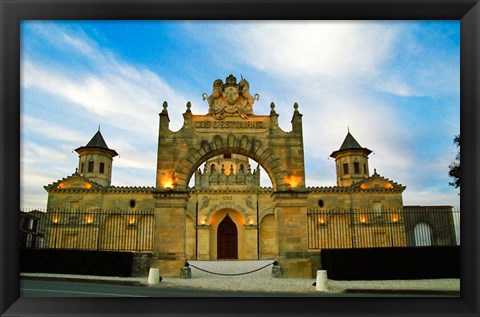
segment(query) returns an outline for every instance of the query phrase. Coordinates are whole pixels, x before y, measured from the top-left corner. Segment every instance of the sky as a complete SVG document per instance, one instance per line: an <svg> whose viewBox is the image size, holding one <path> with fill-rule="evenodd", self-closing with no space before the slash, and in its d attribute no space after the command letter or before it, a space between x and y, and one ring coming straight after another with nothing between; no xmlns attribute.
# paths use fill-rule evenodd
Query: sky
<svg viewBox="0 0 480 317"><path fill-rule="evenodd" d="M203 93L211 94L214 79L225 79L229 74L249 80L251 94L258 93L260 98L254 105L254 114L269 115L271 102L275 103L281 129L290 132L294 102L298 103L303 120L306 183L307 187L336 185L335 166L330 154L340 148L348 130L362 146L373 151L369 158L369 170L407 187L402 196L404 205L449 205L460 208L459 189L449 186L448 166L454 161L458 150L452 139L460 133L460 21L21 21L21 209L46 208L47 194L43 187L74 173L78 163L78 154L73 150L87 144L99 128L109 147L119 153L113 164L112 186L155 186L159 114L164 101L168 102L170 129L175 131L181 128L187 102L191 101L193 114L206 114L209 106L202 98ZM271 186L268 176L263 172L262 185Z"/></svg>

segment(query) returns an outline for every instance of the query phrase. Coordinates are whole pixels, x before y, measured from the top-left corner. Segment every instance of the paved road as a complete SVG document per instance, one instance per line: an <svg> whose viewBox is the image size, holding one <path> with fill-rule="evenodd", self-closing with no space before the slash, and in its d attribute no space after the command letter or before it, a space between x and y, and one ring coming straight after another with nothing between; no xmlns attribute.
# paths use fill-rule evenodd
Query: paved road
<svg viewBox="0 0 480 317"><path fill-rule="evenodd" d="M95 283L69 282L61 281L35 280L21 279L20 284L20 293L22 297L270 297L274 296L279 297L303 297L330 296L325 294L315 293L302 294L300 293L274 293L250 292L228 291L221 291L183 288L154 287L140 286L118 285Z"/></svg>
<svg viewBox="0 0 480 317"><path fill-rule="evenodd" d="M42 280L33 280L22 278L20 281L20 293L22 297L353 297L427 297L450 296L460 296L454 292L450 292L428 291L424 292L414 291L398 291L354 290L343 293L324 293L320 292L298 293L282 293L242 291L210 290L195 288L188 288L176 286L170 287L161 283L155 287L108 284L98 281L94 283L90 282L66 281Z"/></svg>

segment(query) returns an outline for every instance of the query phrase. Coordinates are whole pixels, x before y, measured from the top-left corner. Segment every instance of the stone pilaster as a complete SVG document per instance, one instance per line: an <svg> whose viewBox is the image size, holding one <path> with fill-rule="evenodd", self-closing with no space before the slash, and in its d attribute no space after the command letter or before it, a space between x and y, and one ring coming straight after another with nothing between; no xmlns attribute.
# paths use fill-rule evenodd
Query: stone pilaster
<svg viewBox="0 0 480 317"><path fill-rule="evenodd" d="M291 191L275 192L272 195L274 203L278 244L278 252L277 259L282 269L282 273L284 277L307 277L311 276L311 260L308 251L307 226L307 192Z"/></svg>
<svg viewBox="0 0 480 317"><path fill-rule="evenodd" d="M186 192L162 191L154 192L155 206L154 248L154 252L152 260L152 267L159 268L161 276L180 276L180 268L182 268L186 259L185 250L186 236L185 217L186 204L190 195Z"/></svg>

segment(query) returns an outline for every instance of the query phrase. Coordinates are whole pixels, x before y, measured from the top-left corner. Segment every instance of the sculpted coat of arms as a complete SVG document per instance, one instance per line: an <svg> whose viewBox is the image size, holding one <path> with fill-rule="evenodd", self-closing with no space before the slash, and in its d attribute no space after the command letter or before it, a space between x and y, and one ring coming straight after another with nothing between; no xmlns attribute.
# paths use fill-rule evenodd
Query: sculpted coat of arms
<svg viewBox="0 0 480 317"><path fill-rule="evenodd" d="M237 84L237 79L231 74L226 78L225 83L220 79L214 80L212 93L209 97L205 92L202 96L203 100L207 100L209 107L209 114L213 114L215 118L220 120L224 119L226 115L239 115L246 120L248 114L253 114L253 105L254 101L260 99L258 94L252 96L249 91L249 84L247 80L242 77L239 83Z"/></svg>

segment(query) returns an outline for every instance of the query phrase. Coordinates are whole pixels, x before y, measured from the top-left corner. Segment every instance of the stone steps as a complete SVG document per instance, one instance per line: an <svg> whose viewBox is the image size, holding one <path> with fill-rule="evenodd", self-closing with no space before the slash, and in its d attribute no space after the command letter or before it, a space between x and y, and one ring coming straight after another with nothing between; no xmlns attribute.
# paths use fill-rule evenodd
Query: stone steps
<svg viewBox="0 0 480 317"><path fill-rule="evenodd" d="M215 277L217 278L222 277L229 278L230 276L221 275L204 272L194 267L211 272L226 274L234 274L250 272L258 269L264 267L263 269L244 275L240 275L248 278L257 277L271 277L272 265L269 265L275 260L221 260L209 261L189 260L188 262L191 266L192 278L200 277L204 278L211 277Z"/></svg>

